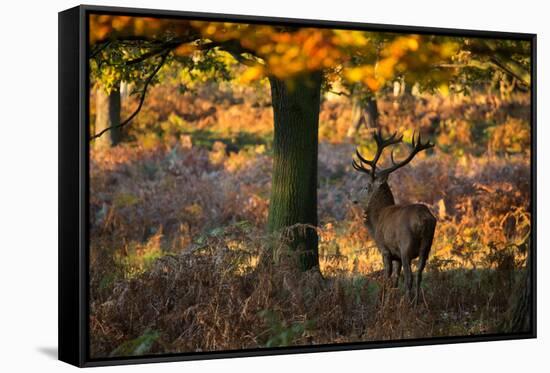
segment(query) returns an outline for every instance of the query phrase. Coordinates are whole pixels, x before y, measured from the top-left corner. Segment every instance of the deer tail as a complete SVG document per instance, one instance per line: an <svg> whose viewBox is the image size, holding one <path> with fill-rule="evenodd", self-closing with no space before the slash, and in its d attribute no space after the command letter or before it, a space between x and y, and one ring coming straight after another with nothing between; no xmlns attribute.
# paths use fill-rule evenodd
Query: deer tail
<svg viewBox="0 0 550 373"><path fill-rule="evenodd" d="M429 219L426 219L422 229L420 251L421 254L426 260L429 255L433 241L435 230L436 224L436 220L431 213Z"/></svg>

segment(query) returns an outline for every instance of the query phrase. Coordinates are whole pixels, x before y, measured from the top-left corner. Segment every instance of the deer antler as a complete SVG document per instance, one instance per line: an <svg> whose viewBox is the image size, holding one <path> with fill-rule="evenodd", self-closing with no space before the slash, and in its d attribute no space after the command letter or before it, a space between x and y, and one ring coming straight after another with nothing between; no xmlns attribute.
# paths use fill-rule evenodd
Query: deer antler
<svg viewBox="0 0 550 373"><path fill-rule="evenodd" d="M412 141L411 139L412 150L408 156L401 161L396 163L394 159L394 153L393 149L390 155L392 164L393 165L389 167L378 171L377 176L386 176L409 163L413 159L415 155L421 151L434 147L434 144L429 141L422 143L420 131L415 141L416 133L417 132L413 132Z"/></svg>
<svg viewBox="0 0 550 373"><path fill-rule="evenodd" d="M373 159L369 160L363 157L357 148L356 153L357 157L361 163L357 163L355 159L352 160L352 166L358 171L366 173L370 175L374 180L376 173L376 165L384 149L389 146L399 143L402 141L403 136L397 136L397 131L385 140L382 136L381 130L374 134L374 138L377 145L376 153ZM370 166L370 169L366 168L365 165Z"/></svg>

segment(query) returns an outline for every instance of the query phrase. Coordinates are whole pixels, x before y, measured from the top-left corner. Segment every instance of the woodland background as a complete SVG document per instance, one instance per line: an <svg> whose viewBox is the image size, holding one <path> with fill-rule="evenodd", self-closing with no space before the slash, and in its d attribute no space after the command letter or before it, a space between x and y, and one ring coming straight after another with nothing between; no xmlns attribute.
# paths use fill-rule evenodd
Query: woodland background
<svg viewBox="0 0 550 373"><path fill-rule="evenodd" d="M161 21L99 16L91 21L93 87L91 97L92 150L91 159L91 311L92 356L121 356L151 353L201 351L513 332L529 330L529 320L524 318L529 297L526 266L529 248L530 218L530 54L527 42L299 29L248 28L216 23L166 24ZM439 219L420 308L411 308L399 291L385 290L380 281L381 259L363 224L362 211L350 204L350 195L361 188L363 176L352 171L350 162L356 145L366 154L374 151L371 133L376 130L404 133L406 143L417 130L437 144L435 153L420 156L392 177L391 186L399 202L424 202ZM273 205L287 203L270 195L277 166L270 85L286 83L291 100L294 91L311 89L309 77L317 71L323 71L318 117L318 173L315 183L318 193L318 246L309 244L318 255L319 272L301 258L286 260L288 243L277 229L291 224L274 220ZM200 42L194 34L184 43L156 36L169 31L188 38L188 29L198 30ZM286 106L274 124L284 129ZM267 252L274 262L263 266L259 258ZM134 119L116 128L122 117ZM127 39L138 34L147 41Z"/></svg>

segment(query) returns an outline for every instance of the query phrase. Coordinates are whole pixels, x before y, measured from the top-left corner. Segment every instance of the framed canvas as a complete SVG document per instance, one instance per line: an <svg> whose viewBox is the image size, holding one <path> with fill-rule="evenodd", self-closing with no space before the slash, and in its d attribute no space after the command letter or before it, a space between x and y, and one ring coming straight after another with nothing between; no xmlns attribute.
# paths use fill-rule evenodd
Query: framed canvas
<svg viewBox="0 0 550 373"><path fill-rule="evenodd" d="M80 6L59 13L59 359L81 367L122 364L531 338L536 337L536 74L536 35L529 34L92 6Z"/></svg>

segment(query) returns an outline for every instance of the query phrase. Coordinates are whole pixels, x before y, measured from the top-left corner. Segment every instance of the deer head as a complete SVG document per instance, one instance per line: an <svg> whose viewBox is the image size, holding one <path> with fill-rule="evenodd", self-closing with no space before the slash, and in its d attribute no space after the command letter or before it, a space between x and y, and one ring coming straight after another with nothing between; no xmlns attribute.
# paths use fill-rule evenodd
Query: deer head
<svg viewBox="0 0 550 373"><path fill-rule="evenodd" d="M377 146L375 154L372 160L368 160L360 154L359 150L356 150L357 160L353 159L352 164L355 170L366 174L369 176L364 187L356 195L353 202L362 204L364 206L369 206L374 196L382 194L390 194L387 182L389 175L393 172L409 163L420 151L428 149L435 145L428 141L423 143L419 132L418 137L414 131L411 142L412 148L408 156L403 160L396 162L394 158L394 148L390 154L391 165L383 169L376 166L385 148L402 142L403 136L398 136L396 132L387 138L383 138L380 130L373 135Z"/></svg>

